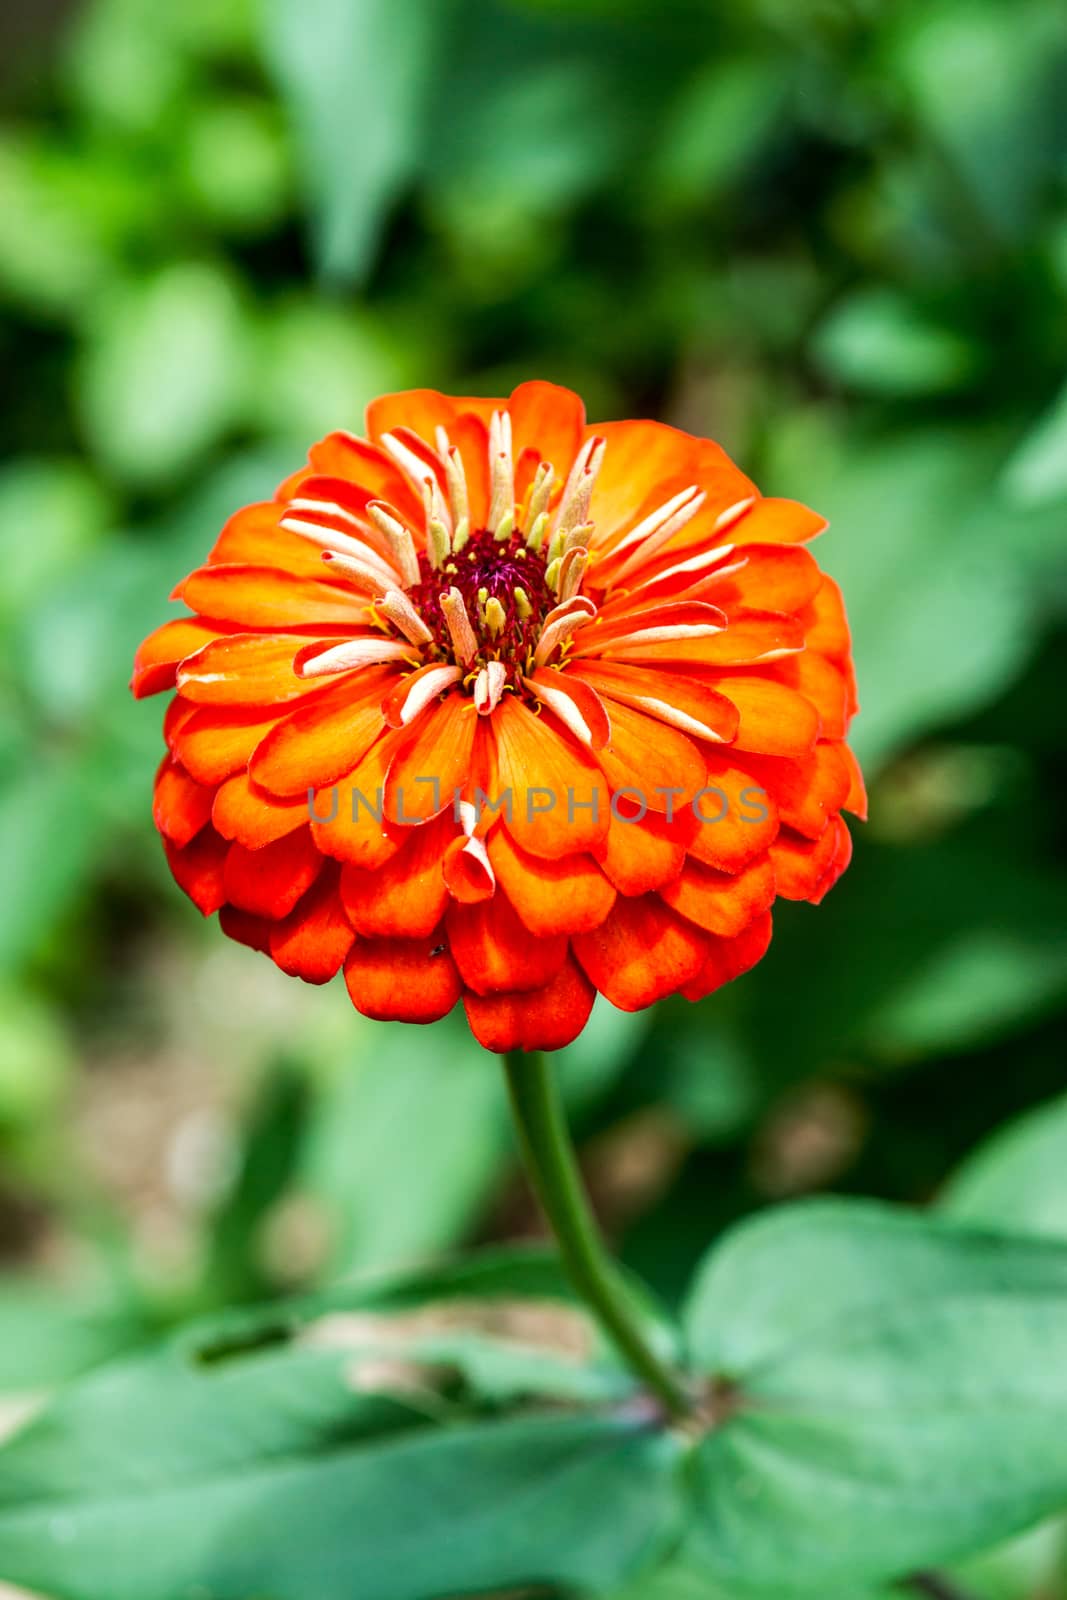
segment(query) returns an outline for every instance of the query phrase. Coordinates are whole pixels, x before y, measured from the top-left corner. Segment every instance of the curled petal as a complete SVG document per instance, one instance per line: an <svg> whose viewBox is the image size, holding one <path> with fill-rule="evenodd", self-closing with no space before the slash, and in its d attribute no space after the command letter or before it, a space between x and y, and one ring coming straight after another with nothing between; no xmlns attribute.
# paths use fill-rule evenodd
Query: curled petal
<svg viewBox="0 0 1067 1600"><path fill-rule="evenodd" d="M385 719L391 728L404 727L414 722L426 708L461 679L461 668L450 664L428 663L401 679L385 699L382 708Z"/></svg>
<svg viewBox="0 0 1067 1600"><path fill-rule="evenodd" d="M454 838L446 849L442 868L444 879L450 895L460 903L473 904L492 897L496 888L496 875L484 840L476 835Z"/></svg>
<svg viewBox="0 0 1067 1600"><path fill-rule="evenodd" d="M595 751L603 749L610 740L611 726L608 714L594 686L571 673L561 673L541 666L530 678L523 678L524 686L547 705L574 736L583 744Z"/></svg>

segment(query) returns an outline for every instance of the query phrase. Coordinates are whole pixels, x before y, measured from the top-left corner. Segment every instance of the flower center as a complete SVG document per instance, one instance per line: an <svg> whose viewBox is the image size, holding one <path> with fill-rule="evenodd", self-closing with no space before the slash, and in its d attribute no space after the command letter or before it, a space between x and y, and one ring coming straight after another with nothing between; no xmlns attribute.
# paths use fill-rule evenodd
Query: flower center
<svg viewBox="0 0 1067 1600"><path fill-rule="evenodd" d="M469 665L472 671L491 660L500 660L514 683L528 670L546 616L558 600L547 584L543 555L527 547L520 529L502 541L488 529L474 531L460 550L449 555L443 566L435 567L427 554L419 555L420 581L408 591L409 598L432 633L434 643L443 657L452 659L455 641L441 603L442 594L453 588L460 593L477 643L477 658Z"/></svg>

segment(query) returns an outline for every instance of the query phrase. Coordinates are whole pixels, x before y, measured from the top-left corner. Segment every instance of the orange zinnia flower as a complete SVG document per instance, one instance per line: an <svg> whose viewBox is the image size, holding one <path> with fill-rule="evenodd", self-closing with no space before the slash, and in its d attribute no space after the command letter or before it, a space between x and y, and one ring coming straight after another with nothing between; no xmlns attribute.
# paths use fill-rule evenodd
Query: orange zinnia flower
<svg viewBox="0 0 1067 1600"><path fill-rule="evenodd" d="M165 623L138 650L132 686L138 696L177 686L163 725L168 749L156 781L154 814L176 882L232 937L267 953L282 970L318 984L342 968L354 1005L369 1017L431 1022L462 1000L475 1037L492 1050L560 1048L582 1029L597 989L622 1010L638 1010L675 991L694 1001L753 966L768 946L774 897L820 901L851 855L842 808L863 816L863 780L844 740L855 702L849 633L839 591L802 546L826 524L797 502L763 498L716 444L646 420L588 426L578 397L537 381L520 386L508 400L454 399L426 389L380 398L367 409L367 438L333 433L271 499L236 512L203 565L175 591L193 615Z"/></svg>

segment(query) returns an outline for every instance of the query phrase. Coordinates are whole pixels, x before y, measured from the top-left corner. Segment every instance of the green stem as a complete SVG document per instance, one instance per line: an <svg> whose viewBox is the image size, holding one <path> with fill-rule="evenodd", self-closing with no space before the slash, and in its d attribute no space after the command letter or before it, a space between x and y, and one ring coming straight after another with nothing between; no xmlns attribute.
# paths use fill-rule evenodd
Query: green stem
<svg viewBox="0 0 1067 1600"><path fill-rule="evenodd" d="M606 1252L588 1202L551 1067L543 1052L513 1051L503 1057L514 1115L527 1172L556 1236L565 1267L575 1287L621 1354L673 1417L682 1418L692 1409L682 1382L651 1348L614 1266Z"/></svg>

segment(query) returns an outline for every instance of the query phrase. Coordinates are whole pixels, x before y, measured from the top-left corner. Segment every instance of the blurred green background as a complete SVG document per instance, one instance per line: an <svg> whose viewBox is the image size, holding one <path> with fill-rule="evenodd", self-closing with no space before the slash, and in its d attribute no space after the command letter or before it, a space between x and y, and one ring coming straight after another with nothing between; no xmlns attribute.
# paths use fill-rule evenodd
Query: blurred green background
<svg viewBox="0 0 1067 1600"><path fill-rule="evenodd" d="M592 416L653 415L719 439L766 491L800 497L833 518L817 554L843 583L855 632L863 710L855 735L873 789L853 868L823 909L784 905L770 956L752 976L706 1003L628 1019L606 1008L566 1056L567 1090L599 1210L619 1250L669 1300L721 1225L769 1201L825 1189L935 1202L960 1161L1009 1120L1031 1116L950 1192L983 1219L1067 1234L1067 1117L1062 1106L1067 970L1064 695L1067 637L1067 14L1057 0L667 0L182 0L94 0L77 6L8 0L0 27L0 362L5 373L0 508L0 1411L190 1313L539 1226L515 1170L499 1074L458 1024L408 1031L364 1023L339 986L310 991L204 925L171 883L149 817L161 706L126 697L131 652L234 505L266 494L324 430L355 427L374 393L417 383L490 394L537 375L580 389ZM1052 1533L968 1575L983 1597L1065 1594Z"/></svg>

